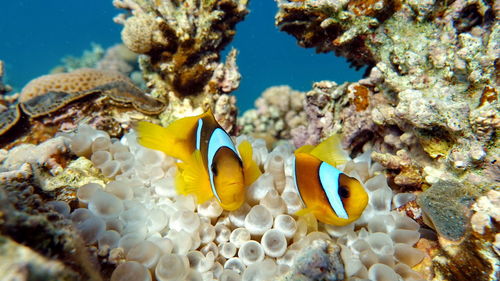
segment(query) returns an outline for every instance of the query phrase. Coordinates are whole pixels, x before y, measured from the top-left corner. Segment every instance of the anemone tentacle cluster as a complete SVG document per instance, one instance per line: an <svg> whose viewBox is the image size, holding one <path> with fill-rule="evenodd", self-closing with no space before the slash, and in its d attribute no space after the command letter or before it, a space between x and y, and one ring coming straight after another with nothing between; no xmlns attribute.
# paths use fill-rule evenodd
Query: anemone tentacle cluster
<svg viewBox="0 0 500 281"><path fill-rule="evenodd" d="M161 153L138 145L134 131L119 140L110 138L105 132L81 125L77 132L69 137L71 150L79 156L89 158L105 177L104 184L90 183L80 186L76 194L80 208L72 210L70 217L85 242L98 248L98 254L117 266L112 275L111 280L123 280L129 275L138 276L139 280L150 280L152 274L158 280L266 280L285 278L292 274L300 274L306 281L321 277L313 267L306 266L311 260L310 255L329 256L325 262L330 265L324 273L353 278L372 278L377 275L388 280L421 280L420 274L410 269L424 259L424 253L413 247L419 238L419 225L411 219L392 210L395 204L404 204L399 196L394 197L378 165L371 165L367 152L339 168L363 182L370 196L370 203L359 221L343 227L324 225L311 216L298 217L293 214L304 206L294 186L292 174L293 146L283 143L269 153L263 140L240 136L235 141L249 140L253 146L256 162L264 168L264 173L247 191L246 203L238 210L229 212L222 209L214 198L198 206L194 197L178 195L175 189L176 160Z"/></svg>

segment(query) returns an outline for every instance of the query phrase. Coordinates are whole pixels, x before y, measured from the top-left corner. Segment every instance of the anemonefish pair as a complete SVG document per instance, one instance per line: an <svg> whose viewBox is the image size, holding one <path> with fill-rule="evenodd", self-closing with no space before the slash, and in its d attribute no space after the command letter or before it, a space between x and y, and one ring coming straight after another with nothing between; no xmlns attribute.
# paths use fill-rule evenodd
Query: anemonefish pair
<svg viewBox="0 0 500 281"><path fill-rule="evenodd" d="M230 137L219 125L210 110L200 115L179 119L166 128L147 122L140 122L137 127L138 140L141 145L153 149L162 151L166 154L181 160L178 164L179 171L176 178L176 189L181 194L195 194L199 203L203 203L214 196L225 210L237 210L245 201L245 188L255 181L261 174L259 167L252 159L252 145L246 141L242 142L237 149ZM335 167L347 162L348 156L344 154L340 146L340 140L338 136L334 135L315 147L307 145L295 150L293 172L296 189L306 207L295 214L300 215L311 213L320 221L334 225L347 225L360 217L368 202L368 196L361 183L356 179L346 175Z"/></svg>
<svg viewBox="0 0 500 281"><path fill-rule="evenodd" d="M230 136L220 127L210 109L201 115L183 118L175 121L165 128L161 126L146 122L139 122L137 127L138 141L141 145L153 149L162 151L166 154L181 160L177 165L179 170L176 179L176 189L179 194L192 194L196 195L198 203L202 203L215 196L222 208L229 211L238 209L245 202L245 188L255 181L262 174L259 168L252 158L252 148L250 142L244 141L236 148Z"/></svg>
<svg viewBox="0 0 500 281"><path fill-rule="evenodd" d="M294 154L294 166L293 170L295 186L306 208L299 211L295 214L301 215L312 213L318 220L328 224L336 225L340 226L349 224L360 217L368 202L368 196L362 184L356 179L345 174L334 167L347 162L348 157L342 149L340 143L340 136L334 135L324 141L315 147L308 145L302 147L296 150Z"/></svg>

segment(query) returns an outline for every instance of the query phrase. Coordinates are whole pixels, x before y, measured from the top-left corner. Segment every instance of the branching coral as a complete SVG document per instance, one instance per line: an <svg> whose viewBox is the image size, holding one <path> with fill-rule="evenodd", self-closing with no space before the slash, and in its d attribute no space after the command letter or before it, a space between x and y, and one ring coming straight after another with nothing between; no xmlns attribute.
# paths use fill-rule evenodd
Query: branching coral
<svg viewBox="0 0 500 281"><path fill-rule="evenodd" d="M148 85L158 96L166 96L168 92L172 91L181 96L200 94L211 78L218 65L220 58L219 52L230 42L235 33L235 25L244 18L247 12L247 0L221 0L201 1L197 0L183 1L160 1L114 0L115 7L131 10L132 14L128 15L123 14L117 17L116 21L123 24L122 39L126 46L131 50L140 54L147 54L141 60L143 69L148 71L145 78Z"/></svg>
<svg viewBox="0 0 500 281"><path fill-rule="evenodd" d="M0 95L3 95L8 92L12 90L12 88L8 85L4 84L3 80L4 74L5 76L4 62L0 60Z"/></svg>
<svg viewBox="0 0 500 281"><path fill-rule="evenodd" d="M99 61L102 60L105 54L105 51L101 45L95 43L91 43L91 49L83 51L82 57L67 56L62 58L63 65L55 67L52 71L53 73L64 72L71 72L78 69L83 68L94 68Z"/></svg>
<svg viewBox="0 0 500 281"><path fill-rule="evenodd" d="M290 129L305 124L306 115L303 111L303 106L304 94L293 90L287 86L277 86L269 88L262 93L262 96L257 99L255 103L256 109L247 111L243 115L238 121L238 125L241 129L241 133L250 134L254 134L263 137L279 139L290 139Z"/></svg>
<svg viewBox="0 0 500 281"><path fill-rule="evenodd" d="M208 1L192 0L188 1L114 0L114 6L128 10L131 14L122 14L116 17L115 21L124 25L122 40L129 49L141 55L139 61L147 87L151 89L152 95L168 102L168 106L160 117L160 121L164 126L176 119L201 112L211 107L217 119L227 131L234 133L236 111L235 98L228 95L239 86L240 75L236 63L236 50L230 51L224 64L220 62L220 53L234 37L236 24L248 13L246 0L212 0Z"/></svg>

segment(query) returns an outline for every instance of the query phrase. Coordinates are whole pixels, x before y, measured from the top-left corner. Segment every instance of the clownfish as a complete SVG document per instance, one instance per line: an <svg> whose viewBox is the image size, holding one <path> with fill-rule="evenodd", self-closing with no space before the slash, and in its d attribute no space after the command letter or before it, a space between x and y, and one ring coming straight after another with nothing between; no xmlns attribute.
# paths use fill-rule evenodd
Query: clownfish
<svg viewBox="0 0 500 281"><path fill-rule="evenodd" d="M143 146L160 151L182 161L177 163L178 171L175 184L177 192L184 195L191 194L195 195L199 204L215 197L223 209L231 211L239 208L245 202L245 188L255 181L261 174L260 168L252 159L252 147L248 141L244 141L236 148L230 136L217 122L211 111L211 109L200 115L182 118L171 123L167 128L147 122L139 122L136 128L138 135L138 142Z"/></svg>
<svg viewBox="0 0 500 281"><path fill-rule="evenodd" d="M303 215L311 213L320 221L328 224L340 226L346 225L354 221L360 217L368 202L368 196L362 184L356 179L345 174L334 167L347 162L348 157L341 148L340 143L340 138L337 134L330 137L315 147L311 145L306 145L301 147L294 152L293 171L295 185L296 189L306 208L298 211L296 215Z"/></svg>

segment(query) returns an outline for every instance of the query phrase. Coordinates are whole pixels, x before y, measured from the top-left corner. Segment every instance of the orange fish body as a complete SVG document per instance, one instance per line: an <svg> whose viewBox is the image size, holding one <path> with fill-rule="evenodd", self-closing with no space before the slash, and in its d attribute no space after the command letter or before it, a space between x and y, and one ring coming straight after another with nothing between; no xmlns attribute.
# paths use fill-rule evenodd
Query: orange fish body
<svg viewBox="0 0 500 281"><path fill-rule="evenodd" d="M237 150L229 135L220 127L210 110L200 115L183 118L175 121L166 128L146 122L140 122L137 128L139 143L146 147L162 151L166 154L181 160L178 164L179 171L176 178L176 189L181 194L195 194L199 203L202 203L215 196L223 208L227 210L235 210L243 204L245 197L245 187L249 185L260 176L260 170L252 158L252 149L250 143L242 142Z"/></svg>
<svg viewBox="0 0 500 281"><path fill-rule="evenodd" d="M306 207L298 212L297 215L303 215L311 212L318 220L325 223L339 226L348 224L356 220L360 217L368 202L368 196L361 183L356 179L348 176L333 166L346 162L346 157L337 150L340 149L338 136L333 136L328 139L316 147L309 146L300 148L295 152L294 167L294 178L297 191Z"/></svg>

